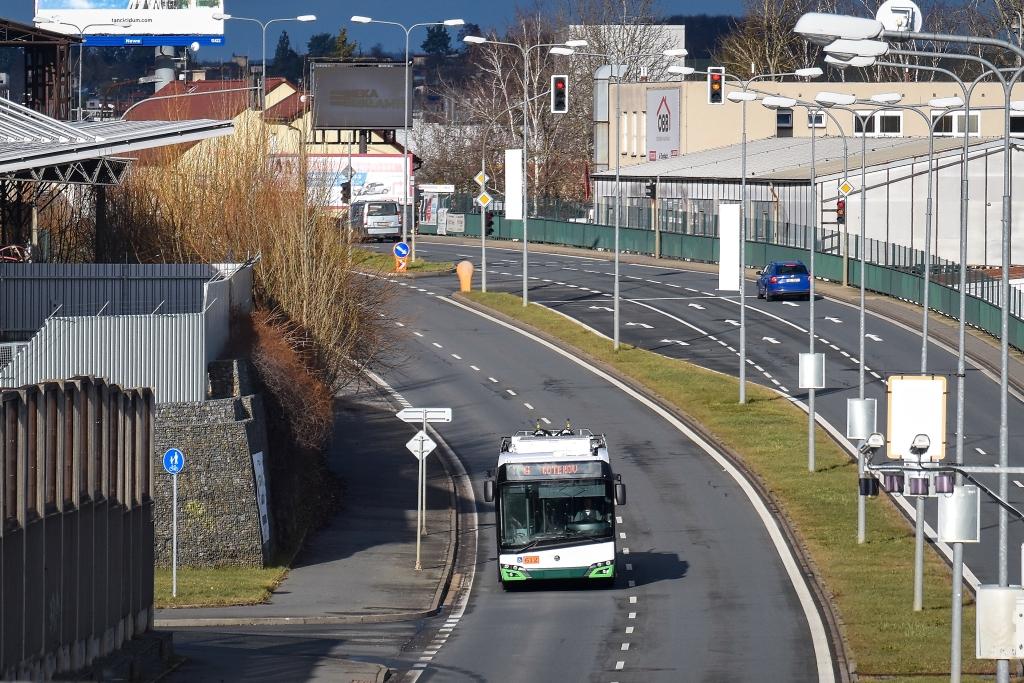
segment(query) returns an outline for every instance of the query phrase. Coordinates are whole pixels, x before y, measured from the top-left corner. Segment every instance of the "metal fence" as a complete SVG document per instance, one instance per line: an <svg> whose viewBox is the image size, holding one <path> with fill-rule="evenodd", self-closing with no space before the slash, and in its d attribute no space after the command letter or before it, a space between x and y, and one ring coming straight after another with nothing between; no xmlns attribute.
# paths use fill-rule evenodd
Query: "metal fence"
<svg viewBox="0 0 1024 683"><path fill-rule="evenodd" d="M60 674L81 670L152 626L154 585L152 476L154 400L149 390L124 390L93 378L77 378L0 392L0 554L3 579L0 583L0 672L3 680L46 680Z"/></svg>

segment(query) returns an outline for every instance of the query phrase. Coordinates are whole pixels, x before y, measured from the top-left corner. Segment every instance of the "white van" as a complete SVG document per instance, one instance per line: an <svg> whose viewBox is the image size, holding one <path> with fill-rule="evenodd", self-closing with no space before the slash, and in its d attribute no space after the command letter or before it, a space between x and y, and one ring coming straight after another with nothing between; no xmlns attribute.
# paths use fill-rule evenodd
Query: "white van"
<svg viewBox="0 0 1024 683"><path fill-rule="evenodd" d="M393 200L367 201L356 200L351 207L351 223L354 236L361 241L397 241L401 233L401 211L399 203Z"/></svg>

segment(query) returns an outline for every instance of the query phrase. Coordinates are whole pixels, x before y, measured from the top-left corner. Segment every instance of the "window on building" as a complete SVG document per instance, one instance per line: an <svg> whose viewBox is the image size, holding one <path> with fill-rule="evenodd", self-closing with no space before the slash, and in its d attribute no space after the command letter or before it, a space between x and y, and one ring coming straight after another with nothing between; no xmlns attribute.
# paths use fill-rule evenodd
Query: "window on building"
<svg viewBox="0 0 1024 683"><path fill-rule="evenodd" d="M790 109L778 109L776 113L777 137L792 137L793 133L793 111Z"/></svg>
<svg viewBox="0 0 1024 683"><path fill-rule="evenodd" d="M858 111L855 119L854 132L856 136L865 135L869 137L901 137L903 133L903 112L884 111L874 112Z"/></svg>
<svg viewBox="0 0 1024 683"><path fill-rule="evenodd" d="M931 116L936 136L955 137L963 136L966 127L965 122L965 112L932 112ZM979 135L980 122L980 114L976 112L972 112L970 118L970 135L976 137Z"/></svg>
<svg viewBox="0 0 1024 683"><path fill-rule="evenodd" d="M621 116L619 124L620 130L620 140L619 144L620 154L625 157L629 152L629 119L628 112L621 112Z"/></svg>
<svg viewBox="0 0 1024 683"><path fill-rule="evenodd" d="M812 112L807 112L807 128L825 128L825 114L820 109Z"/></svg>

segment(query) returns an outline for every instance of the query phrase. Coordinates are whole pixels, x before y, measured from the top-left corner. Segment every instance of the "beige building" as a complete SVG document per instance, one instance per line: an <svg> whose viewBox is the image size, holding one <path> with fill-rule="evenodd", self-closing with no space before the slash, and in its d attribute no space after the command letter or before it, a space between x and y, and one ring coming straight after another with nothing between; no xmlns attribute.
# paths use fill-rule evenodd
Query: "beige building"
<svg viewBox="0 0 1024 683"><path fill-rule="evenodd" d="M608 107L619 112L619 158L621 167L739 143L742 131L742 105L725 99L722 105L708 104L706 79L692 76L684 82L623 84L619 89L619 101L616 107L616 87L613 81L608 87L607 100L596 96L594 169L601 170L615 166L614 119L608 120ZM918 105L928 119L914 112L895 109L880 111L869 105L851 105L866 117L866 123L855 120L853 113L834 108L829 111L838 121L839 127L825 114L798 106L792 109L769 110L756 101L747 103L747 134L749 140L777 137L809 137L813 125L817 135L860 137L862 125L870 138L927 137L929 121L943 117L936 124L936 137L962 137L965 129L965 112L945 112L927 106L931 99L963 96L959 85L951 82L840 83L803 80L797 82L754 82L750 90L811 102L822 91L855 95L863 100L880 93L898 93L904 96L900 104ZM998 137L1003 134L1004 122L1002 86L997 83L982 83L973 93L970 132L973 137ZM1012 112L1011 134L1024 138L1024 116L1023 112ZM660 126L668 130L658 135L658 143L648 139ZM1024 99L1024 86L1019 86L1014 96ZM735 89L727 83L726 94ZM671 140L663 139L670 132Z"/></svg>

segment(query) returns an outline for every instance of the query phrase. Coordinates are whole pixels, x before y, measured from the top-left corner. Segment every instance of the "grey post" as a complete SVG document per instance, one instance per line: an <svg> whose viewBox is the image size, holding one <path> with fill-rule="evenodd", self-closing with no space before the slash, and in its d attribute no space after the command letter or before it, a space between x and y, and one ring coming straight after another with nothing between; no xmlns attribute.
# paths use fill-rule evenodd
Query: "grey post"
<svg viewBox="0 0 1024 683"><path fill-rule="evenodd" d="M176 598L177 594L177 515L178 508L177 501L178 493L177 474L172 474L172 571L172 598Z"/></svg>
<svg viewBox="0 0 1024 683"><path fill-rule="evenodd" d="M481 292L487 292L486 275L486 207L481 204L480 209L481 252ZM481 171L482 177L485 177L485 156L486 152L484 148L481 151ZM481 186L481 195L486 191L486 180ZM483 137L484 141L482 146L486 146L486 131Z"/></svg>
<svg viewBox="0 0 1024 683"><path fill-rule="evenodd" d="M811 240L809 252L809 331L808 335L809 353L813 354L815 347L815 321L814 317L815 301L815 256L817 237L818 214L816 181L816 149L815 145L816 135L816 127L811 125L811 163L810 168L811 212ZM808 471L815 472L815 389L811 387L808 391Z"/></svg>
<svg viewBox="0 0 1024 683"><path fill-rule="evenodd" d="M620 347L620 265L619 248L621 195L620 172L621 143L620 126L621 114L619 110L620 106L621 60L617 55L613 56L612 75L615 79L615 138L616 142L615 161L615 191L614 214L614 266L613 289L613 350L618 351Z"/></svg>

